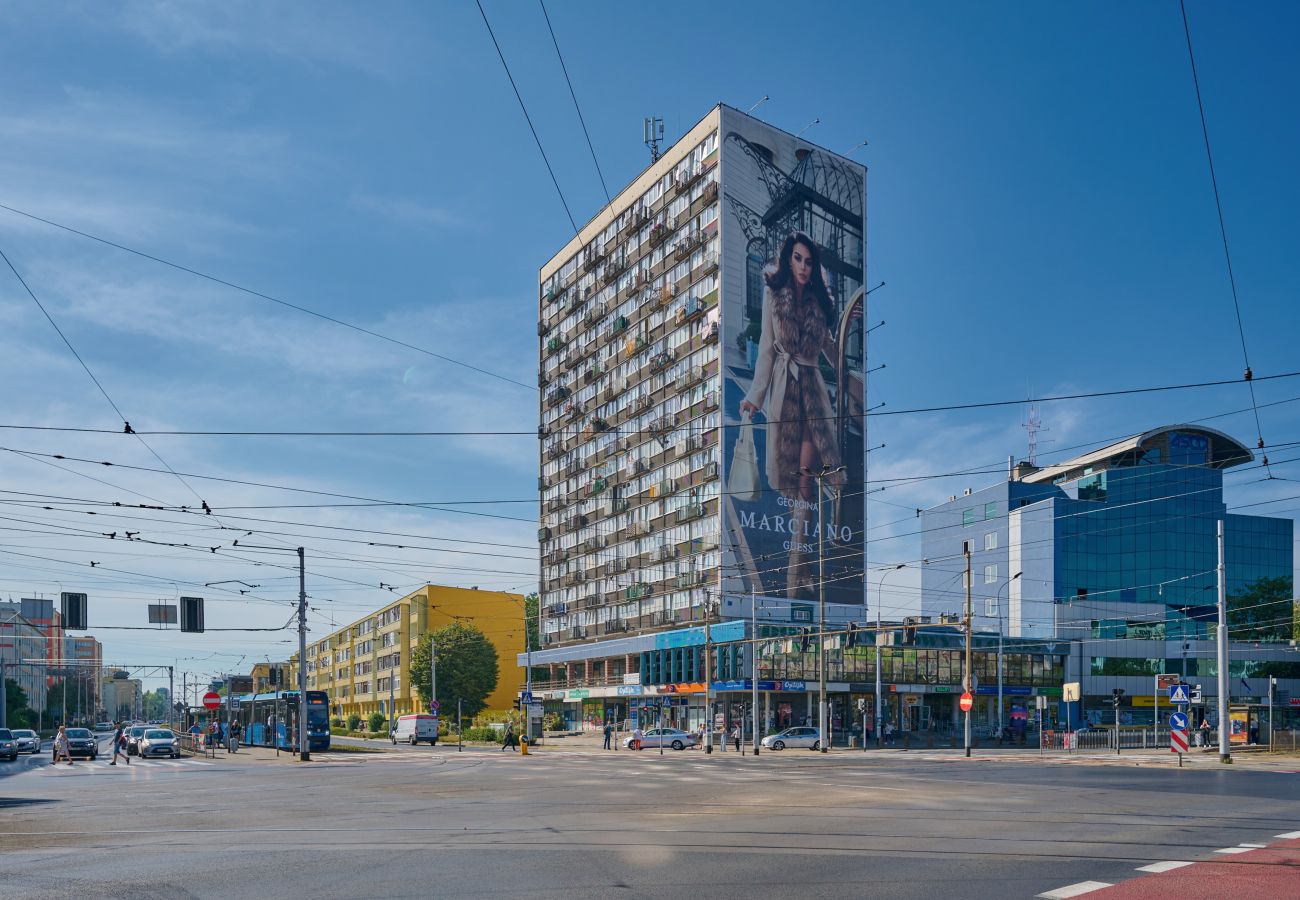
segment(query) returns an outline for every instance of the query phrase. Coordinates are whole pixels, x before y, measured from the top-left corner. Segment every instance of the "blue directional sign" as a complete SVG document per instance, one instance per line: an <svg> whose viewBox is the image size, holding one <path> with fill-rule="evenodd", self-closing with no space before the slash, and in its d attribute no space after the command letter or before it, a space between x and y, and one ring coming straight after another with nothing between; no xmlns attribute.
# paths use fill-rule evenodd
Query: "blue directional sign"
<svg viewBox="0 0 1300 900"><path fill-rule="evenodd" d="M1188 723L1187 714L1180 712L1175 712L1169 716L1169 726L1171 730L1180 731L1185 731L1188 727Z"/></svg>
<svg viewBox="0 0 1300 900"><path fill-rule="evenodd" d="M1190 704L1189 685L1180 683L1169 687L1169 700L1171 704Z"/></svg>

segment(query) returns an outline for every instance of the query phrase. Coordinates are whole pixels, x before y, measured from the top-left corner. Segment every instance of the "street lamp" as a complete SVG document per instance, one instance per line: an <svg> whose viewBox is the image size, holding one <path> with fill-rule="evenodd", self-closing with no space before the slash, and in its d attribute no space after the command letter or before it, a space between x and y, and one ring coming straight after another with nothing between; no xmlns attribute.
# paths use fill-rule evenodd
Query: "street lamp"
<svg viewBox="0 0 1300 900"><path fill-rule="evenodd" d="M883 606L883 583L888 574L906 567L906 563L901 563L885 569L878 582L877 625L875 639L875 727L878 749L882 747L882 728L883 724L882 711L882 688L881 655L880 645L882 632L881 614Z"/></svg>
<svg viewBox="0 0 1300 900"><path fill-rule="evenodd" d="M821 752L826 753L829 749L829 737L826 692L826 642L824 549L823 486L824 480L846 472L846 467L842 465L835 467L824 466L818 471L814 471L807 467L801 467L796 474L817 480L818 549L819 645L818 649L819 663L819 745Z"/></svg>
<svg viewBox="0 0 1300 900"><path fill-rule="evenodd" d="M995 596L998 613L998 626L997 676L998 680L997 707L998 729L1000 735L1003 727L1003 691L1004 669L1003 638L1004 634L1001 595L1003 589L1009 589L1010 584L1021 577L1024 572L1017 572L1005 581Z"/></svg>

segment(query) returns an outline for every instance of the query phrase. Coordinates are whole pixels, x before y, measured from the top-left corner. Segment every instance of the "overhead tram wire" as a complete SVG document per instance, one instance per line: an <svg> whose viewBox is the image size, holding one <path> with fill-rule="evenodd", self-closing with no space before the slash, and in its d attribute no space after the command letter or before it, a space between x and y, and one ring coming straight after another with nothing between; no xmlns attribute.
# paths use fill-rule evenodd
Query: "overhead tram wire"
<svg viewBox="0 0 1300 900"><path fill-rule="evenodd" d="M1139 394L1208 388L1300 377L1300 370L1262 376L1119 389L1047 396L1029 399L1018 398L868 412L863 414L867 418L959 411L1023 405L1027 402L1040 403L1086 399L1096 399ZM210 430L190 430L140 429L137 434L154 436L275 437L451 437L474 436L537 436L537 430L344 431ZM0 424L0 429L100 434L116 434L121 432L115 429L66 426L47 426ZM767 421L748 426L725 425L730 428L753 427L790 422L802 423L837 418L833 416ZM619 437L650 433L648 429L613 429L604 433ZM569 436L580 434L582 429L575 426L572 430L564 429L548 432L547 436ZM717 426L694 426L703 429Z"/></svg>
<svg viewBox="0 0 1300 900"><path fill-rule="evenodd" d="M142 436L135 434L130 425L128 418L109 394L98 378L14 265L6 253L0 248L0 255L31 300L40 310L55 331L122 422L125 432L133 434L142 446L172 475L191 493L199 500L205 510L210 511L204 498L196 492L192 486L164 460Z"/></svg>
<svg viewBox="0 0 1300 900"><path fill-rule="evenodd" d="M1237 287L1231 259L1224 215L1211 147L1206 117L1185 4L1185 0L1180 0L1180 9L1189 58L1190 67L1216 209L1223 250L1245 370L1245 376L1253 408L1259 448L1264 447L1261 422L1254 388ZM1265 455L1263 462L1268 468L1268 459Z"/></svg>
<svg viewBox="0 0 1300 900"><path fill-rule="evenodd" d="M592 140L583 115L562 53L560 49L556 35L543 0L538 0L541 8L567 84L580 123L608 205L612 205L612 199L597 158Z"/></svg>
<svg viewBox="0 0 1300 900"><path fill-rule="evenodd" d="M237 283L203 271L133 247L0 202L0 209L176 270L260 299L282 306L439 360L533 391L538 390L535 386L402 340Z"/></svg>
<svg viewBox="0 0 1300 900"><path fill-rule="evenodd" d="M572 227L577 234L580 230L578 227L549 160L545 152L533 122L507 63L502 50L480 0L475 0L496 52L518 102L543 161L549 174Z"/></svg>

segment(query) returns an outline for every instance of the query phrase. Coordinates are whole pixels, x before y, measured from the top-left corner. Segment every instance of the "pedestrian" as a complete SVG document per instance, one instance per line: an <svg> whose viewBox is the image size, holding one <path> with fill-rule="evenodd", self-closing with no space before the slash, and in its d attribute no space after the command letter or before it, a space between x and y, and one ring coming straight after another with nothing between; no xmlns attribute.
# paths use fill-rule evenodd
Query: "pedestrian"
<svg viewBox="0 0 1300 900"><path fill-rule="evenodd" d="M611 723L606 722L603 729L603 736L604 740L603 747L604 750L612 750L613 727Z"/></svg>
<svg viewBox="0 0 1300 900"><path fill-rule="evenodd" d="M227 744L229 753L236 753L238 747L239 739L242 734L242 727L238 721L232 721L228 728Z"/></svg>
<svg viewBox="0 0 1300 900"><path fill-rule="evenodd" d="M126 739L124 723L119 721L116 726L112 741L113 751L111 765L116 766L119 754L123 757L128 766L130 763L129 755L126 750Z"/></svg>
<svg viewBox="0 0 1300 900"><path fill-rule="evenodd" d="M641 750L644 733L638 726L633 731L631 744L631 748L635 750Z"/></svg>
<svg viewBox="0 0 1300 900"><path fill-rule="evenodd" d="M54 741L54 764L57 765L61 758L66 758L69 765L73 764L71 759L66 731L64 725L60 725Z"/></svg>
<svg viewBox="0 0 1300 900"><path fill-rule="evenodd" d="M1211 728L1207 718L1203 718L1202 722L1199 729L1200 733L1201 746L1205 748L1209 746Z"/></svg>
<svg viewBox="0 0 1300 900"><path fill-rule="evenodd" d="M1259 745L1259 728L1258 723L1252 723L1249 728L1249 743L1252 745Z"/></svg>
<svg viewBox="0 0 1300 900"><path fill-rule="evenodd" d="M892 723L886 723L883 729L884 741L887 746L892 746L894 734L894 727Z"/></svg>
<svg viewBox="0 0 1300 900"><path fill-rule="evenodd" d="M731 736L736 752L741 752L742 732L741 726L738 724L732 728Z"/></svg>
<svg viewBox="0 0 1300 900"><path fill-rule="evenodd" d="M513 724L508 723L505 730L502 743L501 750L504 751L513 746L515 741L515 738L513 730Z"/></svg>

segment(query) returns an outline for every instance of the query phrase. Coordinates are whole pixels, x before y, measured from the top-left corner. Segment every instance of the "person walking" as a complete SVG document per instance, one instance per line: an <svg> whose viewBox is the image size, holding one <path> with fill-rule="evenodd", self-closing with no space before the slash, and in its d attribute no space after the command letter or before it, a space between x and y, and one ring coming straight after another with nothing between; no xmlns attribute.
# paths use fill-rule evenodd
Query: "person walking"
<svg viewBox="0 0 1300 900"><path fill-rule="evenodd" d="M513 746L515 742L515 738L513 728L513 724L507 724L502 741L501 749L503 752Z"/></svg>
<svg viewBox="0 0 1300 900"><path fill-rule="evenodd" d="M739 753L741 749L742 733L741 726L738 724L732 728L731 738L733 740L735 751Z"/></svg>
<svg viewBox="0 0 1300 900"><path fill-rule="evenodd" d="M232 754L237 752L239 740L242 734L242 727L237 720L231 722L228 728L227 743L228 751Z"/></svg>
<svg viewBox="0 0 1300 900"><path fill-rule="evenodd" d="M613 727L611 723L606 722L603 729L603 736L604 740L603 745L603 750L611 750L612 748Z"/></svg>
<svg viewBox="0 0 1300 900"><path fill-rule="evenodd" d="M116 726L112 739L112 743L113 751L111 765L116 766L119 754L123 757L128 766L130 763L129 755L126 750L126 744L125 727L123 722L119 721Z"/></svg>
<svg viewBox="0 0 1300 900"><path fill-rule="evenodd" d="M61 758L66 758L69 765L73 764L70 754L66 732L66 726L60 725L54 741L54 764L57 765Z"/></svg>

